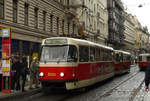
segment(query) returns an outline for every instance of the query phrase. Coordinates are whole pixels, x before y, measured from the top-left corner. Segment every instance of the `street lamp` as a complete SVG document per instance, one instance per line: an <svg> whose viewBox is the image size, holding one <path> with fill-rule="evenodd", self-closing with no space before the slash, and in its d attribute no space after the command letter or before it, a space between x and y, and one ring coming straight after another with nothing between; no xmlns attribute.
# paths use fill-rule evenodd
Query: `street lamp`
<svg viewBox="0 0 150 101"><path fill-rule="evenodd" d="M138 7L140 8L143 7L142 3L141 5L140 3Z"/></svg>

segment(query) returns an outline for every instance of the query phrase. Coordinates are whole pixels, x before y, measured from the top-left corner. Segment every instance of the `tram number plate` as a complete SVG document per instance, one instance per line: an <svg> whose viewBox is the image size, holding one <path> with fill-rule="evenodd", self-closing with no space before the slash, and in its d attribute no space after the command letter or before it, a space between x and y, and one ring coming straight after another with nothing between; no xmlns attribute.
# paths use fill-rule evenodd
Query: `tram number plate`
<svg viewBox="0 0 150 101"><path fill-rule="evenodd" d="M56 73L48 73L48 76L56 76Z"/></svg>

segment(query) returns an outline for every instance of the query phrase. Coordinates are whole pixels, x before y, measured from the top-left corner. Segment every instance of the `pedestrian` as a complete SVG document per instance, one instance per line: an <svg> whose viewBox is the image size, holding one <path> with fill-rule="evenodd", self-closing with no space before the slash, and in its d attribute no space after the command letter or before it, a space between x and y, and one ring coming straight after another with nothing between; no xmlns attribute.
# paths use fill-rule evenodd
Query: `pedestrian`
<svg viewBox="0 0 150 101"><path fill-rule="evenodd" d="M145 91L147 91L148 93L149 89L150 77L150 64L149 62L145 72Z"/></svg>
<svg viewBox="0 0 150 101"><path fill-rule="evenodd" d="M2 89L2 60L0 58L0 92Z"/></svg>
<svg viewBox="0 0 150 101"><path fill-rule="evenodd" d="M16 86L16 69L15 64L16 60L13 56L12 60L12 64L11 73L11 89L14 90L15 90Z"/></svg>
<svg viewBox="0 0 150 101"><path fill-rule="evenodd" d="M24 86L25 88L26 77L27 73L28 65L26 57L23 57L22 59L22 63L20 64L22 64L21 68L21 72L20 76L21 76L23 82L22 83L21 89L23 93L25 91Z"/></svg>
<svg viewBox="0 0 150 101"><path fill-rule="evenodd" d="M37 69L39 68L38 61L37 57L34 57L30 67L30 85L29 89L30 89L34 88L32 87L33 83L34 80L35 82L35 87L38 88L38 82L37 73L38 73Z"/></svg>
<svg viewBox="0 0 150 101"><path fill-rule="evenodd" d="M19 90L20 90L20 80L21 70L22 64L21 64L18 56L15 56L14 58L14 62L12 66L12 68L14 71L15 72L14 77L14 85L13 83L14 89ZM16 86L15 87L15 85L16 85Z"/></svg>

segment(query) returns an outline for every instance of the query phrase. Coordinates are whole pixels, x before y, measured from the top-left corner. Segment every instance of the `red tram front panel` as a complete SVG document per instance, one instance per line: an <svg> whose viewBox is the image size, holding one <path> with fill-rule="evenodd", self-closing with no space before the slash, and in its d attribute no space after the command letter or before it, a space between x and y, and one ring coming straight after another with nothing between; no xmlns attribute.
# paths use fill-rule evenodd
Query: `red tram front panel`
<svg viewBox="0 0 150 101"><path fill-rule="evenodd" d="M71 80L77 78L79 80L84 80L99 76L99 75L103 75L108 74L113 72L113 67L114 63L112 62L103 62L99 63L84 63L80 64L76 67L44 67L44 66L42 67L41 65L40 69L40 73L43 72L44 74L44 76L39 78L42 80ZM64 73L64 77L62 77L61 78L60 73Z"/></svg>
<svg viewBox="0 0 150 101"><path fill-rule="evenodd" d="M142 68L146 68L148 64L148 62L147 61L143 62L145 61L140 61L139 63L139 67Z"/></svg>
<svg viewBox="0 0 150 101"><path fill-rule="evenodd" d="M62 82L60 81L65 82L63 81L68 82L70 82L68 83L74 86L68 86L68 89L73 89L82 87L90 85L103 80L111 77L114 75L114 63L112 62L102 62L96 63L96 62L94 63L82 63L75 67L76 66L72 67L47 67L41 66L40 68L40 72L44 73L45 74L41 77L40 75L40 80L46 82ZM60 76L61 73L64 73L64 76ZM76 83L76 85L74 85L74 80ZM82 82L82 84L79 83Z"/></svg>
<svg viewBox="0 0 150 101"><path fill-rule="evenodd" d="M76 72L76 66L74 65L70 66L72 65L66 65L68 64L65 65L60 63L59 65L54 65L46 63L48 64L44 66L44 64L41 64L40 67L40 73L43 73L43 76L40 76L40 79L41 81L44 80L48 81L55 80L53 81L58 80L70 80L75 79L76 75L75 76Z"/></svg>

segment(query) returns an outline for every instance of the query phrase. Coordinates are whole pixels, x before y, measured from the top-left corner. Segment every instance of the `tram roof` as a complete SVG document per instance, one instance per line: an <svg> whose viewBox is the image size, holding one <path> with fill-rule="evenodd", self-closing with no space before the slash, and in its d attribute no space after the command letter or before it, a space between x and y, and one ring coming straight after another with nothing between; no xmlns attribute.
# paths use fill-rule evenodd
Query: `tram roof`
<svg viewBox="0 0 150 101"><path fill-rule="evenodd" d="M150 53L145 53L143 54L139 54L139 56L150 56Z"/></svg>
<svg viewBox="0 0 150 101"><path fill-rule="evenodd" d="M107 46L96 43L89 41L81 39L72 38L64 37L50 37L52 38L47 38L42 41L42 45L44 45L45 40L48 39L67 39L68 41L68 43L72 43L80 45L85 45L88 46L86 45L91 46L95 46L105 48L111 50L115 50L111 47Z"/></svg>
<svg viewBox="0 0 150 101"><path fill-rule="evenodd" d="M120 52L124 54L130 55L131 53L121 50L115 50L115 52Z"/></svg>

